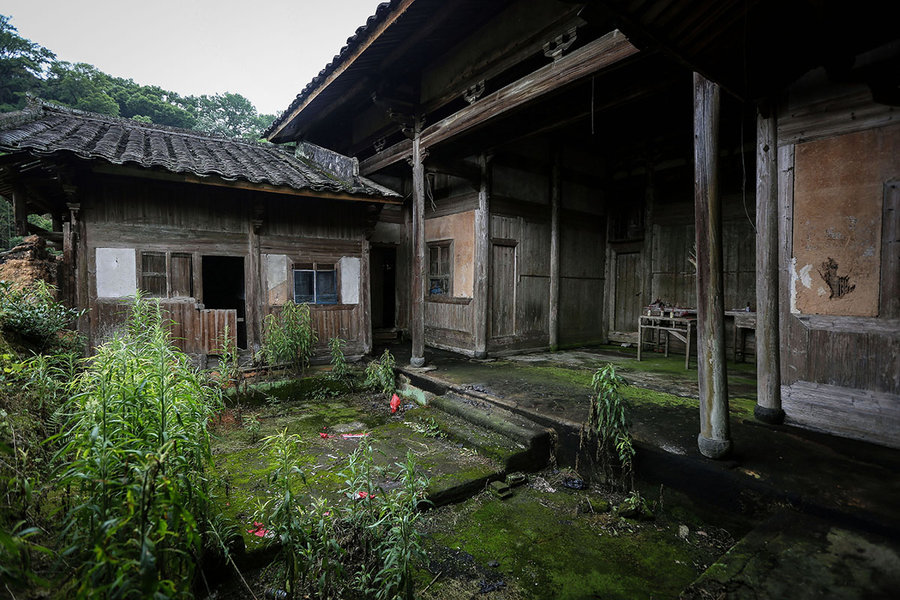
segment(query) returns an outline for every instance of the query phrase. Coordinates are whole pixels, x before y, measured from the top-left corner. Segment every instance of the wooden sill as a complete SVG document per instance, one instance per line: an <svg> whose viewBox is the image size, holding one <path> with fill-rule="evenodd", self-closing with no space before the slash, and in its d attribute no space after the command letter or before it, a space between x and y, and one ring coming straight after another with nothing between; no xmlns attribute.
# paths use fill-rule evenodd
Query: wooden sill
<svg viewBox="0 0 900 600"><path fill-rule="evenodd" d="M463 305L467 305L472 302L472 298L460 297L453 297L438 295L427 295L425 299L428 302L447 304Z"/></svg>

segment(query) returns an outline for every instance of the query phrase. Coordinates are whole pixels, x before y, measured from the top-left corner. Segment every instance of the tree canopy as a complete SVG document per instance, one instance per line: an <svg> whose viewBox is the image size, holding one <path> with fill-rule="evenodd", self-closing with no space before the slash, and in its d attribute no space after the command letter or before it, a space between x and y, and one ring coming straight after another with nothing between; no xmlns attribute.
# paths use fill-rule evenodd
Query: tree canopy
<svg viewBox="0 0 900 600"><path fill-rule="evenodd" d="M157 86L139 84L130 79L111 76L86 63L71 63L58 60L52 51L19 35L8 16L0 15L0 112L23 109L28 94L77 109L134 119L138 121L208 132L226 136L259 139L263 131L274 119L275 115L260 115L249 99L239 94L227 92L213 95L184 96Z"/></svg>

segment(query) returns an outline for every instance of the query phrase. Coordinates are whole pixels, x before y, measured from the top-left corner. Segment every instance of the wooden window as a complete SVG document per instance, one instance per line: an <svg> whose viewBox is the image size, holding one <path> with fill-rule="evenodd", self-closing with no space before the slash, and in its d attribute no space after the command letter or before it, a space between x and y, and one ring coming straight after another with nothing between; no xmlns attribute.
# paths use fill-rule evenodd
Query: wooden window
<svg viewBox="0 0 900 600"><path fill-rule="evenodd" d="M429 295L444 295L448 296L452 295L452 286L453 246L452 241L442 241L428 244L429 261L428 292Z"/></svg>
<svg viewBox="0 0 900 600"><path fill-rule="evenodd" d="M141 288L146 296L167 298L166 253L153 252L143 252L141 255Z"/></svg>
<svg viewBox="0 0 900 600"><path fill-rule="evenodd" d="M301 303L325 305L338 303L337 280L337 272L334 264L316 263L295 265L294 271L294 303Z"/></svg>
<svg viewBox="0 0 900 600"><path fill-rule="evenodd" d="M164 252L141 252L141 261L140 286L144 294L150 297L166 298L171 297L192 297L193 280L192 255L187 253L172 253L168 254Z"/></svg>

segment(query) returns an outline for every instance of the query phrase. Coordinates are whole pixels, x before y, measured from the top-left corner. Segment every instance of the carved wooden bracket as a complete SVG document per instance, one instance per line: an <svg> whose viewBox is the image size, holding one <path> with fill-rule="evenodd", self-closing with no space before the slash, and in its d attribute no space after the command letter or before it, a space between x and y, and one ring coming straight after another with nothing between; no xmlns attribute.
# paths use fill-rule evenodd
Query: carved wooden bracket
<svg viewBox="0 0 900 600"><path fill-rule="evenodd" d="M485 90L485 80L480 80L480 81L467 88L463 94L464 99L466 100L468 104L472 104L482 96Z"/></svg>
<svg viewBox="0 0 900 600"><path fill-rule="evenodd" d="M576 41L577 35L577 27L573 26L566 32L543 44L544 55L556 61L560 59L568 48Z"/></svg>

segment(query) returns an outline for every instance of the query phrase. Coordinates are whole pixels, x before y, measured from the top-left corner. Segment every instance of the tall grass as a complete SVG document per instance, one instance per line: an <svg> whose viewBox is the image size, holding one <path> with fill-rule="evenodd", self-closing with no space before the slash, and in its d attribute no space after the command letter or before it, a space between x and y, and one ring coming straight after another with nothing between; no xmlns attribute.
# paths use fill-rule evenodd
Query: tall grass
<svg viewBox="0 0 900 600"><path fill-rule="evenodd" d="M595 371L592 380L592 386L594 393L590 406L587 425L582 427L579 454L579 460L582 455L581 451L586 445L594 447L593 457L588 453L586 457L604 480L611 485L625 487L630 479L630 488L633 488L632 460L635 453L629 427L626 408L626 402L620 391L625 382L616 372L613 364L608 364Z"/></svg>
<svg viewBox="0 0 900 600"><path fill-rule="evenodd" d="M262 353L267 361L271 364L290 364L298 373L302 373L308 365L318 339L317 332L313 329L309 306L288 301L278 314L271 313L265 317Z"/></svg>
<svg viewBox="0 0 900 600"><path fill-rule="evenodd" d="M208 493L208 470L212 462L207 422L221 401L218 389L190 365L188 357L172 346L158 303L136 298L124 329L99 349L74 384L75 393L68 406L66 423L62 433L60 488L72 490L63 533L67 548L65 553L78 564L76 597L142 598L187 598L203 549L204 533L212 511Z"/></svg>

